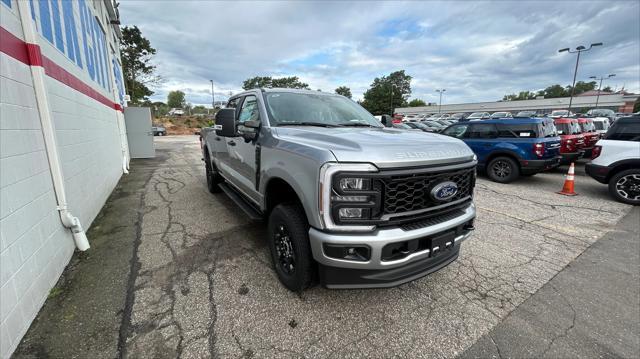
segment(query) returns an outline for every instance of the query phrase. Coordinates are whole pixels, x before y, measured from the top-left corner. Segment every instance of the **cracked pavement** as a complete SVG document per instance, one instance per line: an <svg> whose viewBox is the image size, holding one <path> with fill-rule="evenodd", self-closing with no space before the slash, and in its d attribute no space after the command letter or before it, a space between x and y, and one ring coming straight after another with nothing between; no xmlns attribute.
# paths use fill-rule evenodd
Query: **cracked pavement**
<svg viewBox="0 0 640 359"><path fill-rule="evenodd" d="M563 174L559 171L528 177L509 185L502 185L480 178L476 188L477 221L475 234L463 244L459 259L440 271L413 282L392 289L348 290L328 290L318 286L299 294L290 292L280 285L272 268L264 236L265 224L251 221L224 194L212 195L207 192L199 145L195 136L157 138L156 147L167 159L157 165L145 186L136 243L137 248L121 332L121 355L138 358L264 357L273 358L306 357L452 357L460 354L493 328L616 224L632 207L610 200L605 186L578 172L576 187L579 197L566 197L554 193L562 188Z"/></svg>

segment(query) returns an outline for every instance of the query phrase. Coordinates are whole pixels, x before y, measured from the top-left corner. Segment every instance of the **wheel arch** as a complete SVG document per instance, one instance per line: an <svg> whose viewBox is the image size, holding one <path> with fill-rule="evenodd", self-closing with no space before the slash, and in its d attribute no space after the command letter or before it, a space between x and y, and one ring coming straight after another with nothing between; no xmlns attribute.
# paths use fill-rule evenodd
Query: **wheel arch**
<svg viewBox="0 0 640 359"><path fill-rule="evenodd" d="M618 173L625 170L632 169L640 169L640 159L627 159L612 163L609 167L612 168L607 175L606 180L607 183Z"/></svg>

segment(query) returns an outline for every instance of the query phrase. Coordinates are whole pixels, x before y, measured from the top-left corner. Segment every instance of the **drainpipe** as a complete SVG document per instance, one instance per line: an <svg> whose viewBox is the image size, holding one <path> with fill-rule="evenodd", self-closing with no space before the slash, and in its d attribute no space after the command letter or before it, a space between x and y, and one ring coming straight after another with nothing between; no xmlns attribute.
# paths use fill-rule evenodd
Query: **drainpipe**
<svg viewBox="0 0 640 359"><path fill-rule="evenodd" d="M59 157L55 135L55 130L52 120L45 83L45 72L42 66L42 58L39 47L37 45L39 36L35 30L33 21L30 15L29 1L17 1L18 9L25 41L28 45L28 53L36 100L44 141L47 156L58 207L60 218L63 225L71 230L75 244L78 250L83 251L87 250L90 246L84 230L81 225L80 220L71 213L68 208L64 184L64 180Z"/></svg>

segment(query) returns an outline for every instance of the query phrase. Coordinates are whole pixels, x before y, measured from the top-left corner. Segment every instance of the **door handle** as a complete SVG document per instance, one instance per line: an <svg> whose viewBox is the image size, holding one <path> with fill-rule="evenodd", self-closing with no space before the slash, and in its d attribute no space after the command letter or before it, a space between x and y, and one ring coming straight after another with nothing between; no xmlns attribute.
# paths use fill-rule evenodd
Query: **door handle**
<svg viewBox="0 0 640 359"><path fill-rule="evenodd" d="M236 146L236 142L235 142L232 140L228 142L228 145L232 146Z"/></svg>

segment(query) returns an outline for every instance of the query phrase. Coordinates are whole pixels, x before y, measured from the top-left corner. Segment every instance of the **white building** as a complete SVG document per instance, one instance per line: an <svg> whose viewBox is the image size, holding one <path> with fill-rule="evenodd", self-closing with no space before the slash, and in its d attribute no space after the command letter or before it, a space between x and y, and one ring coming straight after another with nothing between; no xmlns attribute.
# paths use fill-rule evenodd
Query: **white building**
<svg viewBox="0 0 640 359"><path fill-rule="evenodd" d="M567 110L569 103L570 97L564 97L562 98L534 99L532 100L510 101L485 102L454 104L442 104L441 109L436 103L430 106L414 107L396 108L394 113L405 114L418 114L451 113L492 112L509 111L515 114L520 111L531 110L541 113L549 113L555 110ZM635 101L638 99L639 95L635 94L625 94L618 93L614 94L597 96L574 96L572 102L572 113L584 108L595 108L596 101L598 101L598 108L608 108L618 112L623 112L627 113L632 112Z"/></svg>
<svg viewBox="0 0 640 359"><path fill-rule="evenodd" d="M0 0L0 295L0 357L10 357L77 247L82 251L89 246L83 233L92 223L128 165L128 152L123 115L124 95L119 49L119 33L117 11L110 0L82 0L76 1L54 0Z"/></svg>

